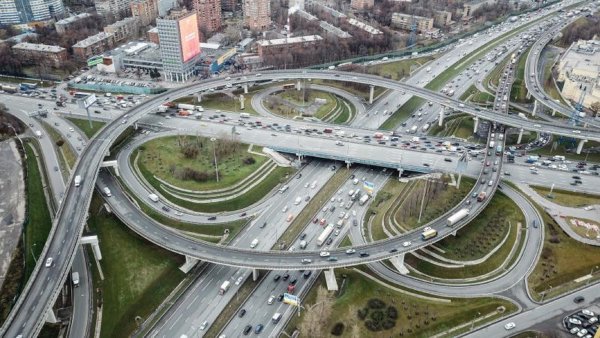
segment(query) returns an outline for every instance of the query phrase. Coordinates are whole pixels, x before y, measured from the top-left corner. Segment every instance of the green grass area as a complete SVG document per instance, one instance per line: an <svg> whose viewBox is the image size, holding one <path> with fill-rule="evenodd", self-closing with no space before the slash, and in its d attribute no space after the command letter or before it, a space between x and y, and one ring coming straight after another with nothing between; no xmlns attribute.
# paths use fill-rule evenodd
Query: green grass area
<svg viewBox="0 0 600 338"><path fill-rule="evenodd" d="M550 55L547 56L548 60L544 65L544 68L541 80L544 90L544 92L548 94L551 99L558 100L562 105L567 105L567 104L558 91L552 74L552 70L553 62L547 62L555 57L555 53L548 51L546 52Z"/></svg>
<svg viewBox="0 0 600 338"><path fill-rule="evenodd" d="M527 56L532 48L528 48L525 52L521 54L518 60L515 77L513 84L511 88L510 101L514 102L523 103L528 103L533 101L533 98L527 99L527 89L525 83L525 67Z"/></svg>
<svg viewBox="0 0 600 338"><path fill-rule="evenodd" d="M409 183L404 183L394 179L390 179L376 195L374 199L369 206L364 221L365 233L368 233L368 223L371 217L371 233L374 241L380 240L388 238L383 228L384 224L388 229L393 226L388 222L386 216L389 209L400 199L404 198L405 194L414 186L414 181Z"/></svg>
<svg viewBox="0 0 600 338"><path fill-rule="evenodd" d="M501 243L510 228L510 233L508 239L500 249L483 263L454 269L441 267L419 259L412 255L406 256L406 262L424 274L435 277L452 279L476 277L494 271L506 260L517 240L517 232L521 231L518 223L525 227L524 216L516 204L502 193L497 192L484 211L466 226L459 230L456 236L450 236L436 243L436 246L445 251L444 257L457 260L470 260L482 258Z"/></svg>
<svg viewBox="0 0 600 338"><path fill-rule="evenodd" d="M552 198L549 198L548 195L550 193L550 189L545 187L535 186L531 187L540 195L547 199L548 199L557 204L570 207L582 207L595 204L600 205L600 195L595 195L583 193L579 193L565 190L555 189L552 192Z"/></svg>
<svg viewBox="0 0 600 338"><path fill-rule="evenodd" d="M187 135L162 137L148 141L139 147L140 153L138 164L141 169L175 186L191 190L210 190L227 188L241 181L256 170L267 161L267 157L248 153L248 146L237 142L232 142L229 136L225 135L213 143L207 138ZM183 172L185 167L207 175L205 181L190 179L186 180ZM217 165L219 169L219 181L216 180L214 160L215 148L217 159ZM195 157L186 157L185 153L189 147L197 152Z"/></svg>
<svg viewBox="0 0 600 338"><path fill-rule="evenodd" d="M24 250L26 250L25 273L25 279L28 279L35 267L36 262L43 250L47 238L52 227L52 221L48 207L44 190L44 185L42 179L42 172L39 167L36 157L31 144L27 144L25 148L27 159L27 173L26 188L27 206L26 219L24 223Z"/></svg>
<svg viewBox="0 0 600 338"><path fill-rule="evenodd" d="M77 159L77 156L72 148L68 142L62 138L61 134L56 131L55 129L45 122L41 121L42 124L48 135L52 140L56 144L60 139L64 144L58 148L58 152L57 156L59 160L63 173L73 167ZM68 175L62 175L66 178L68 178Z"/></svg>
<svg viewBox="0 0 600 338"><path fill-rule="evenodd" d="M177 99L172 102L177 103L183 103L197 105L201 106L205 109L219 110L224 111L238 113L245 112L254 115L258 115L250 103L251 103L252 98L256 91L250 92L248 94L244 94L243 90L237 94L234 90L234 95L228 95L224 93L204 93L201 97L201 102L199 102L197 96L188 96ZM239 97L240 94L244 96L244 108L242 111Z"/></svg>
<svg viewBox="0 0 600 338"><path fill-rule="evenodd" d="M533 141L537 139L538 135L536 132L530 131L524 131L523 134L520 145L521 144L526 144ZM518 133L512 133L507 135L506 141L506 145L516 145L518 140Z"/></svg>
<svg viewBox="0 0 600 338"><path fill-rule="evenodd" d="M493 104L495 97L492 95L488 93L479 91L476 87L475 85L471 85L463 95L461 95L460 100L464 101L468 99L472 102L477 103L483 103L481 104L491 103Z"/></svg>
<svg viewBox="0 0 600 338"><path fill-rule="evenodd" d="M286 245L293 242L293 241L308 224L308 227L319 227L318 223L313 225L311 221L323 206L339 188L349 177L351 173L351 170L339 169L325 184L310 200L302 210L295 218L279 239L279 243L285 243ZM277 224L268 224L267 227L273 227L278 226ZM277 243L272 248L278 248Z"/></svg>
<svg viewBox="0 0 600 338"><path fill-rule="evenodd" d="M350 102L340 97L336 97L338 109L337 115L332 119L329 120L335 124L347 124L353 119L355 114L356 108L352 106Z"/></svg>
<svg viewBox="0 0 600 338"><path fill-rule="evenodd" d="M103 309L102 316L101 337L128 337L137 327L134 317L139 316L145 320L182 280L185 276L178 268L184 261L183 257L160 248L149 243L129 230L114 216L106 213L102 207L102 199L96 194L92 201L90 209L91 213L88 223L90 231L98 236L103 258L100 262L105 279L96 281L96 286L102 296Z"/></svg>
<svg viewBox="0 0 600 338"><path fill-rule="evenodd" d="M268 98L265 99L265 106L271 111L276 114L290 118L301 114L301 111L306 108L315 103L316 99L326 100L326 102L318 107L313 116L321 120L337 107L338 101L335 95L324 91L312 89L301 90L299 91L294 88L273 93L272 95L274 99ZM284 104L283 102L289 103L289 105Z"/></svg>
<svg viewBox="0 0 600 338"><path fill-rule="evenodd" d="M387 78L395 80L399 80L409 76L411 72L411 68L415 69L430 61L437 59L435 56L424 56L426 57L412 58L398 61L381 63L371 66L366 67L368 73L378 75Z"/></svg>
<svg viewBox="0 0 600 338"><path fill-rule="evenodd" d="M307 310L302 312L301 316L294 316L285 329L290 334L297 327L303 337L331 337L331 331L336 324L341 323L344 327L341 337L430 337L438 333L442 333L462 324L467 324L466 329L470 328L469 322L478 316L484 316L494 313L498 308L503 307L504 313L516 311L516 307L510 302L495 298L452 299L450 303L445 303L417 298L388 288L364 276L353 270L341 269L335 271L338 279L338 285L343 285L340 291L334 295L326 290L324 277L322 274L302 303ZM369 331L364 323L378 317L377 310L370 308L364 321L358 317L358 311L368 307L368 302L372 299L378 299L384 302L383 317L387 317L386 313L387 307L394 307L397 311L397 318L391 320L394 324L392 328L375 332ZM495 314L486 321L499 318L500 314ZM480 325L487 320L481 320L476 323ZM451 337L457 333L452 331ZM340 280L345 277L345 282Z"/></svg>
<svg viewBox="0 0 600 338"><path fill-rule="evenodd" d="M77 118L67 117L67 119L84 132L87 137L91 139L106 123L107 122L96 121L92 121L92 125L90 128L89 121L86 119L81 119Z"/></svg>
<svg viewBox="0 0 600 338"><path fill-rule="evenodd" d="M521 332L515 335L511 336L511 338L551 338L555 336L552 334L548 334L543 332L533 331L528 331L524 332Z"/></svg>
<svg viewBox="0 0 600 338"><path fill-rule="evenodd" d="M595 148L600 147L600 142L589 141L584 144L581 154L576 154L575 151L579 141L574 139L566 140L560 137L555 137L549 144L532 152L539 155L546 155L550 156L557 155L563 155L566 159L579 161L588 160L592 162L600 162L600 153L591 152L591 150L588 155L588 150ZM556 142L556 146L553 150L554 144Z"/></svg>
<svg viewBox="0 0 600 338"><path fill-rule="evenodd" d="M0 82L7 83L12 83L16 84L25 83L34 83L38 85L38 87L41 87L46 88L54 86L56 84L52 81L44 81L36 80L28 78L23 78L4 75L0 75ZM15 87L19 87L18 85Z"/></svg>
<svg viewBox="0 0 600 338"><path fill-rule="evenodd" d="M530 292L535 300L539 300L543 297L547 299L568 292L586 283L600 278L600 274L595 267L600 265L600 248L581 243L569 237L551 217L538 205L530 199L531 203L536 206L543 219L545 232L543 248L539 259L533 271L528 278ZM594 269L594 278L577 283L573 280L589 274Z"/></svg>
<svg viewBox="0 0 600 338"><path fill-rule="evenodd" d="M346 235L342 241L340 242L339 246L340 248L347 247L351 246L352 244L352 243L350 239L349 235Z"/></svg>
<svg viewBox="0 0 600 338"><path fill-rule="evenodd" d="M465 114L455 114L444 119L444 123L441 127L437 124L434 124L430 129L428 134L445 137L454 137L464 139L473 142L479 142L483 141L473 133L474 123L472 116Z"/></svg>
<svg viewBox="0 0 600 338"><path fill-rule="evenodd" d="M589 230L586 228L581 226L577 226L570 222L575 221L584 222L600 228L600 222L584 218L574 217L565 217L565 220L573 230L576 233L581 237L590 239L595 240L596 238L600 234L595 231Z"/></svg>

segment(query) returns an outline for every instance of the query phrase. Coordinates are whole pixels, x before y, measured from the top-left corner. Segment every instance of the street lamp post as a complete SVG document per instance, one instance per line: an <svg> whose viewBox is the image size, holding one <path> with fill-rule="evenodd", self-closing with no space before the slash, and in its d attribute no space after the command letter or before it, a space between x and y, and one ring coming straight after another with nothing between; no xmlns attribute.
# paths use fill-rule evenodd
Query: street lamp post
<svg viewBox="0 0 600 338"><path fill-rule="evenodd" d="M216 179L218 183L219 181L219 177L218 166L216 154L216 138L212 138L210 139L213 143L213 151L215 167L216 175Z"/></svg>
<svg viewBox="0 0 600 338"><path fill-rule="evenodd" d="M471 328L472 331L474 328L474 324L477 318L481 315L480 312L477 312L477 313L474 317L472 321Z"/></svg>
<svg viewBox="0 0 600 338"><path fill-rule="evenodd" d="M35 263L37 266L37 260L34 253L34 249L37 243L34 243L31 248L30 251L31 249L31 253Z"/></svg>

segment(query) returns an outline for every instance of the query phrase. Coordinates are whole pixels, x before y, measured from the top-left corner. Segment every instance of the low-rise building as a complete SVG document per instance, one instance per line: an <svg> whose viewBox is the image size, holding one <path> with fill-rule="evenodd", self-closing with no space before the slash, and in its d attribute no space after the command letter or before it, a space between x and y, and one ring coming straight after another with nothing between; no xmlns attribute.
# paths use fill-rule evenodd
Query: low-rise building
<svg viewBox="0 0 600 338"><path fill-rule="evenodd" d="M112 34L114 37L114 43L120 43L129 38L136 36L139 30L140 26L140 20L136 17L128 17L105 27L104 28L104 32L108 34Z"/></svg>
<svg viewBox="0 0 600 338"><path fill-rule="evenodd" d="M60 67L68 57L67 51L64 47L50 45L22 42L13 46L12 48L19 57L28 62L38 62L41 60L46 60L51 62L53 67Z"/></svg>
<svg viewBox="0 0 600 338"><path fill-rule="evenodd" d="M350 18L347 22L351 25L370 34L372 36L382 35L384 33L378 29L370 25L360 21L354 18Z"/></svg>
<svg viewBox="0 0 600 338"><path fill-rule="evenodd" d="M158 31L158 28L156 27L153 28L147 31L147 37L149 41L157 45L161 44L160 43Z"/></svg>
<svg viewBox="0 0 600 338"><path fill-rule="evenodd" d="M374 5L374 0L351 0L351 8L357 10L363 10L372 8Z"/></svg>
<svg viewBox="0 0 600 338"><path fill-rule="evenodd" d="M411 30L413 23L416 25L416 30L420 32L425 32L431 30L433 27L433 18L429 18L418 16L406 14L396 12L392 14L392 25L401 29L407 30Z"/></svg>
<svg viewBox="0 0 600 338"><path fill-rule="evenodd" d="M92 16L88 13L81 13L76 15L60 20L55 23L55 28L58 34L64 34L67 30L69 28L75 23Z"/></svg>
<svg viewBox="0 0 600 338"><path fill-rule="evenodd" d="M436 11L434 14L434 24L438 27L444 27L448 26L452 24L452 13L447 11Z"/></svg>
<svg viewBox="0 0 600 338"><path fill-rule="evenodd" d="M564 98L569 99L575 102L579 102L584 93L582 105L589 108L594 102L600 102L600 40L580 40L573 43L563 55L558 64L558 81L564 82L561 93Z"/></svg>
<svg viewBox="0 0 600 338"><path fill-rule="evenodd" d="M307 36L300 36L296 37L275 39L267 40L261 40L257 41L258 53L260 57L262 57L267 54L276 54L285 51L290 48L299 47L303 47L307 48L319 43L323 40L321 36L317 35L309 35Z"/></svg>
<svg viewBox="0 0 600 338"><path fill-rule="evenodd" d="M77 57L81 59L86 59L92 56L100 54L107 50L112 49L115 43L114 40L114 36L105 32L101 32L78 42L72 46L73 50L73 54Z"/></svg>

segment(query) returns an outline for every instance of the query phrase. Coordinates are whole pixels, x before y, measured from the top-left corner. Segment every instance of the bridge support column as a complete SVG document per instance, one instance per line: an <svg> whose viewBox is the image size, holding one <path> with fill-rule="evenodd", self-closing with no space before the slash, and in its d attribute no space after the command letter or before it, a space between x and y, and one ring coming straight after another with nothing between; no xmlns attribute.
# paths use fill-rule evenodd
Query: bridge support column
<svg viewBox="0 0 600 338"><path fill-rule="evenodd" d="M528 91L527 90L526 98L529 100L531 97L531 93Z"/></svg>
<svg viewBox="0 0 600 338"><path fill-rule="evenodd" d="M458 177L458 179L456 183L456 189L459 189L460 187L460 185L462 177L462 172L459 172Z"/></svg>
<svg viewBox="0 0 600 338"><path fill-rule="evenodd" d="M444 117L444 110L442 109L439 114L438 126L442 127L441 126L443 125Z"/></svg>
<svg viewBox="0 0 600 338"><path fill-rule="evenodd" d="M531 115L534 116L535 116L538 108L538 101L536 100L534 100L534 105L533 110Z"/></svg>
<svg viewBox="0 0 600 338"><path fill-rule="evenodd" d="M191 257L186 255L185 258L186 258L186 262L180 267L179 268L181 271L187 274L199 261L198 259Z"/></svg>
<svg viewBox="0 0 600 338"><path fill-rule="evenodd" d="M523 129L522 127L519 132L518 138L517 140L517 144L520 144L522 140L524 130Z"/></svg>
<svg viewBox="0 0 600 338"><path fill-rule="evenodd" d="M556 113L556 110L553 109L552 112L552 117L554 117Z"/></svg>
<svg viewBox="0 0 600 338"><path fill-rule="evenodd" d="M102 256L99 245L98 239L96 235L92 235L94 236L85 236L81 237L80 242L82 245L85 244L89 244L92 246L93 254L97 261L102 260Z"/></svg>
<svg viewBox="0 0 600 338"><path fill-rule="evenodd" d="M585 143L589 141L587 140L580 140L578 145L576 153L579 154L581 154L581 152Z"/></svg>
<svg viewBox="0 0 600 338"><path fill-rule="evenodd" d="M338 291L338 287L333 268L331 268L327 270L324 270L324 273L326 281L328 291Z"/></svg>
<svg viewBox="0 0 600 338"><path fill-rule="evenodd" d="M390 258L390 261L392 264L400 273L401 274L405 275L409 273L409 271L406 267L404 263L404 260L405 254L401 254L401 255Z"/></svg>
<svg viewBox="0 0 600 338"><path fill-rule="evenodd" d="M296 85L296 90L300 91L301 89L301 81L299 80L297 80Z"/></svg>
<svg viewBox="0 0 600 338"><path fill-rule="evenodd" d="M256 269L252 269L252 279L253 281L257 281L259 276L259 271Z"/></svg>
<svg viewBox="0 0 600 338"><path fill-rule="evenodd" d="M138 125L137 121L133 123L134 130L138 131L136 130L138 130Z"/></svg>
<svg viewBox="0 0 600 338"><path fill-rule="evenodd" d="M479 118L477 117L472 118L474 119L474 129L473 133L476 133L478 128Z"/></svg>
<svg viewBox="0 0 600 338"><path fill-rule="evenodd" d="M244 94L248 94L248 84L246 83L245 82L243 86L244 92Z"/></svg>
<svg viewBox="0 0 600 338"><path fill-rule="evenodd" d="M398 177L400 180L403 173L404 170L401 168L396 169L398 170Z"/></svg>
<svg viewBox="0 0 600 338"><path fill-rule="evenodd" d="M45 317L45 321L48 323L52 323L54 324L59 322L56 317L52 308L50 308L46 313Z"/></svg>
<svg viewBox="0 0 600 338"><path fill-rule="evenodd" d="M369 104L372 104L374 99L374 88L375 88L372 84L370 87L369 100Z"/></svg>
<svg viewBox="0 0 600 338"><path fill-rule="evenodd" d="M351 164L352 163L347 161L346 164L347 169L350 169Z"/></svg>

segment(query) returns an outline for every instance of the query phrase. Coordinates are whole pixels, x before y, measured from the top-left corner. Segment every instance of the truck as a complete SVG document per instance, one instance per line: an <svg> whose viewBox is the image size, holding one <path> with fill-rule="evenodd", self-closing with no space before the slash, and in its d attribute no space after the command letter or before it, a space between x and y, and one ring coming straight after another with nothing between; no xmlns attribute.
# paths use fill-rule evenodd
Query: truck
<svg viewBox="0 0 600 338"><path fill-rule="evenodd" d="M412 133L413 134L417 132L418 127L415 125L411 127L409 131L409 133Z"/></svg>
<svg viewBox="0 0 600 338"><path fill-rule="evenodd" d="M156 194L152 193L148 195L148 197L151 201L155 202L155 203L159 201L159 197Z"/></svg>
<svg viewBox="0 0 600 338"><path fill-rule="evenodd" d="M248 113L240 113L240 117L243 118L250 118L250 114Z"/></svg>
<svg viewBox="0 0 600 338"><path fill-rule="evenodd" d="M177 107L179 109L190 110L194 111L196 107L194 105L188 104L178 104Z"/></svg>
<svg viewBox="0 0 600 338"><path fill-rule="evenodd" d="M523 113L518 113L518 116L525 120L528 120L527 116Z"/></svg>
<svg viewBox="0 0 600 338"><path fill-rule="evenodd" d="M105 196L107 197L111 197L112 195L110 189L108 187L104 187L102 190Z"/></svg>
<svg viewBox="0 0 600 338"><path fill-rule="evenodd" d="M221 285L219 291L219 295L223 295L227 292L230 287L230 281L224 281Z"/></svg>
<svg viewBox="0 0 600 338"><path fill-rule="evenodd" d="M367 194L366 194L362 196L359 201L359 205L363 205L369 200L370 196Z"/></svg>
<svg viewBox="0 0 600 338"><path fill-rule="evenodd" d="M74 179L74 183L75 187L79 187L82 181L82 177L80 175L76 175Z"/></svg>
<svg viewBox="0 0 600 338"><path fill-rule="evenodd" d="M16 93L18 89L17 87L5 85L2 85L1 87L4 92L9 93Z"/></svg>
<svg viewBox="0 0 600 338"><path fill-rule="evenodd" d="M556 155L552 157L554 158L553 159L557 161L565 161L565 156L561 155Z"/></svg>
<svg viewBox="0 0 600 338"><path fill-rule="evenodd" d="M480 202L484 201L486 199L487 195L488 194L484 191L482 191L478 194L477 199L477 201Z"/></svg>
<svg viewBox="0 0 600 338"><path fill-rule="evenodd" d="M423 241L428 240L437 236L437 231L433 229L428 229L424 231L423 231L421 236Z"/></svg>
<svg viewBox="0 0 600 338"><path fill-rule="evenodd" d="M447 226L449 226L451 227L464 218L469 215L469 211L467 208L463 208L449 217L447 220Z"/></svg>
<svg viewBox="0 0 600 338"><path fill-rule="evenodd" d="M307 242L304 240L302 240L299 244L300 249L302 249L302 250L306 248L307 246Z"/></svg>
<svg viewBox="0 0 600 338"><path fill-rule="evenodd" d="M39 130L37 130L34 132L36 137L40 139L42 138L42 132Z"/></svg>
<svg viewBox="0 0 600 338"><path fill-rule="evenodd" d="M334 230L335 228L333 224L328 224L323 231L319 236L317 239L317 244L318 246L322 246L323 244L331 234Z"/></svg>
<svg viewBox="0 0 600 338"><path fill-rule="evenodd" d="M80 281L79 277L79 273L76 271L74 272L72 272L72 277L71 275L73 285L74 287L78 287L79 285L79 281Z"/></svg>
<svg viewBox="0 0 600 338"><path fill-rule="evenodd" d="M428 123L424 124L422 127L422 131L424 132L428 130L430 126L430 124Z"/></svg>
<svg viewBox="0 0 600 338"><path fill-rule="evenodd" d="M166 112L168 109L168 107L164 105L159 105L157 109L157 112L162 113Z"/></svg>

